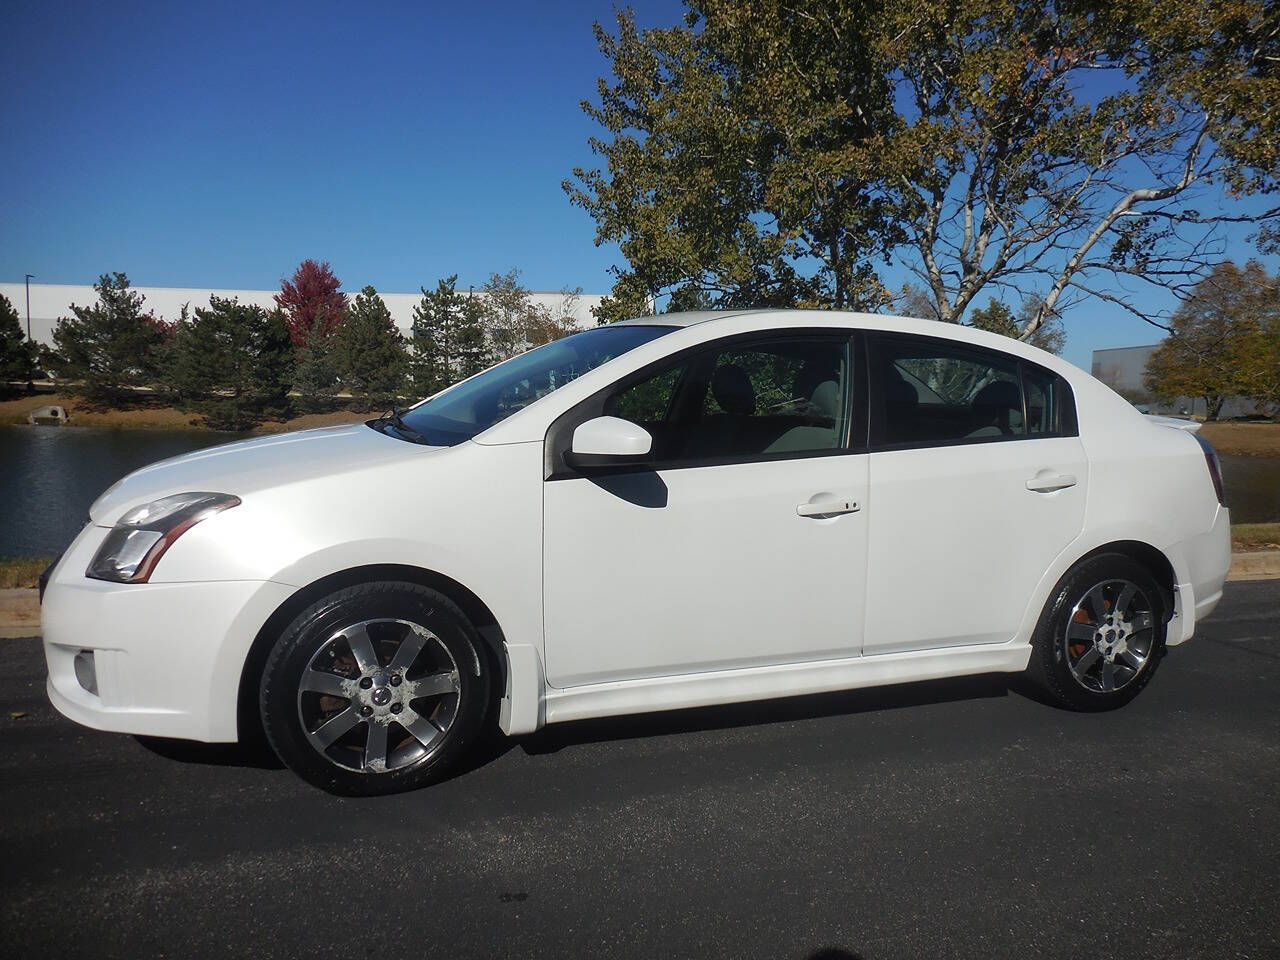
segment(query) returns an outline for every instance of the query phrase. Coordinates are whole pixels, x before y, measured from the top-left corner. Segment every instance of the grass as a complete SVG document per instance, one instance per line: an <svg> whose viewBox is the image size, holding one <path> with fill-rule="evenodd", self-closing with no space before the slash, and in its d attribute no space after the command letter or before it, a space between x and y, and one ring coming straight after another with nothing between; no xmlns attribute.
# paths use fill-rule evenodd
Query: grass
<svg viewBox="0 0 1280 960"><path fill-rule="evenodd" d="M1232 525L1232 538L1233 550L1240 551L1254 551L1268 549L1280 549L1280 523L1244 523Z"/></svg>
<svg viewBox="0 0 1280 960"><path fill-rule="evenodd" d="M48 557L37 558L0 558L0 589L25 588L36 588L39 576L53 559Z"/></svg>
<svg viewBox="0 0 1280 960"><path fill-rule="evenodd" d="M1200 432L1214 447L1218 453L1228 455L1266 457L1280 457L1280 423L1215 422L1203 424Z"/></svg>

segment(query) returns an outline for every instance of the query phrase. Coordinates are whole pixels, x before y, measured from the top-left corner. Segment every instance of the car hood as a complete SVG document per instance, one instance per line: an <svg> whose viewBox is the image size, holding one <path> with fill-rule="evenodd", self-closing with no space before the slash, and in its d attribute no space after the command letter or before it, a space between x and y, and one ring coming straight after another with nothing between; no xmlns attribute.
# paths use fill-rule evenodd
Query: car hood
<svg viewBox="0 0 1280 960"><path fill-rule="evenodd" d="M129 509L170 494L200 491L227 493L243 497L257 490L368 467L441 449L398 440L361 423L263 437L211 447L148 465L124 477L105 491L90 507L90 518L95 524L110 525Z"/></svg>

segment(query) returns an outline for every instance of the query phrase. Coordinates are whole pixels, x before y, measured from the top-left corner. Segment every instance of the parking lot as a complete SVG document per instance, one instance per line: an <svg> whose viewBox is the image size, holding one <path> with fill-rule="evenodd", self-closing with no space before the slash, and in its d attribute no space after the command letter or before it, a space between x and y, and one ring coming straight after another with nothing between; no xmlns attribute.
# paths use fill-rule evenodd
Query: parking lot
<svg viewBox="0 0 1280 960"><path fill-rule="evenodd" d="M0 640L0 845L0 953L7 957L280 956L617 957L694 956L781 958L1197 956L1280 956L1280 581L1228 584L1226 599L1194 642L1169 654L1150 688L1127 710L1103 715L1072 715L1037 703L992 676L568 726L494 746L464 775L419 793L369 800L338 799L313 790L263 758L235 748L148 742L81 729L57 715L44 699L44 667L36 640Z"/></svg>

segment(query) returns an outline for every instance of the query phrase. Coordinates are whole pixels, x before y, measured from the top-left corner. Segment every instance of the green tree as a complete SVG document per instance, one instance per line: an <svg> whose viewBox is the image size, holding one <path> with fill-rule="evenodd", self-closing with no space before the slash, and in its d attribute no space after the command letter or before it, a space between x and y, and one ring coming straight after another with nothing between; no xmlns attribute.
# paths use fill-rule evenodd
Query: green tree
<svg viewBox="0 0 1280 960"><path fill-rule="evenodd" d="M1250 261L1239 274L1236 283L1243 304L1240 309L1251 317L1258 328L1247 353L1244 369L1244 394L1252 400L1260 412L1276 415L1280 413L1280 273L1271 276L1257 261Z"/></svg>
<svg viewBox="0 0 1280 960"><path fill-rule="evenodd" d="M128 388L151 383L157 371L157 360L167 339L168 326L152 312L143 310L145 297L130 288L127 275L118 273L102 275L94 288L100 299L88 307L71 306L73 317L59 319L53 334L56 351L56 370L61 377L81 381L81 388L88 398L99 403L119 403L131 394Z"/></svg>
<svg viewBox="0 0 1280 960"><path fill-rule="evenodd" d="M590 143L603 162L598 169L577 169L564 188L595 219L597 243L619 243L625 262L599 315L607 320L647 311L651 300L668 296L677 304L708 294L720 307L801 305L874 309L886 301L875 266L885 257L918 276L940 320L959 323L984 289L1033 305L1019 335L1025 339L1080 297L1106 298L1149 320L1163 321L1152 286L1184 294L1211 269L1214 239L1231 222L1254 221L1265 242L1273 242L1280 206L1251 200L1280 190L1280 6L1265 0L1122 0L1104 5L1065 0L922 0L908 5L862 0L689 0L683 25L639 31L630 12L618 14L616 37L597 25L597 38L614 75L584 107L604 131Z"/></svg>
<svg viewBox="0 0 1280 960"><path fill-rule="evenodd" d="M495 361L502 361L529 349L531 328L536 321L537 311L526 289L519 279L520 271L513 268L504 274L492 273L481 289L483 300L483 323L488 344Z"/></svg>
<svg viewBox="0 0 1280 960"><path fill-rule="evenodd" d="M280 310L268 311L256 305L239 303L236 299L211 298L208 308L198 307L178 321L171 346L166 355L166 376L181 408L199 413L206 425L216 429L243 430L273 416L285 414L295 359L290 334Z"/></svg>
<svg viewBox="0 0 1280 960"><path fill-rule="evenodd" d="M482 322L492 361L500 361L564 336L575 329L575 309L581 290L563 290L561 303L554 309L534 302L529 291L520 281L520 271L514 268L503 274L493 273L481 289L483 299Z"/></svg>
<svg viewBox="0 0 1280 960"><path fill-rule="evenodd" d="M1207 420L1216 420L1226 399L1233 396L1260 396L1260 385L1275 372L1266 369L1272 359L1266 345L1269 332L1276 327L1278 311L1276 282L1256 260L1241 268L1230 262L1221 263L1201 282L1173 316L1169 336L1148 360L1145 379L1147 388L1157 395L1202 397L1205 401Z"/></svg>
<svg viewBox="0 0 1280 960"><path fill-rule="evenodd" d="M604 169L577 168L563 188L596 221L596 243L618 243L628 266L614 269L615 286L596 314L610 321L651 312L654 301L668 296L676 308L708 298L722 307L824 305L839 308L874 308L885 298L873 267L889 225L861 167L845 156L885 129L891 114L886 80L873 63L865 37L877 13L871 5L834 4L841 31L806 30L806 4L690 4L685 25L639 32L629 10L617 14L617 37L596 24L597 43L613 69L613 81L599 81L599 103L584 102L583 109L603 127L607 138L593 137L589 144L604 160Z"/></svg>
<svg viewBox="0 0 1280 960"><path fill-rule="evenodd" d="M548 343L573 333L577 329L576 312L581 295L581 287L570 290L561 290L561 301L553 308L540 305L535 305L526 333L529 347L535 347Z"/></svg>
<svg viewBox="0 0 1280 960"><path fill-rule="evenodd" d="M991 298L986 307L973 309L969 314L968 323L973 327L1017 339L1023 339L1023 332L1039 308L1038 302L1033 301L1023 306L1020 316L1015 316L1014 312L1001 301ZM1025 340L1031 345L1055 354L1060 354L1065 345L1066 334L1059 318L1055 316L1038 325Z"/></svg>
<svg viewBox="0 0 1280 960"><path fill-rule="evenodd" d="M1249 395L1255 402L1260 412L1265 412L1274 417L1280 414L1280 319L1273 313L1269 323L1263 334L1257 375L1249 387Z"/></svg>
<svg viewBox="0 0 1280 960"><path fill-rule="evenodd" d="M24 331L17 311L5 296L0 295L0 389L5 389L8 384L14 382L29 382L33 375L37 360L37 345L28 339Z"/></svg>
<svg viewBox="0 0 1280 960"><path fill-rule="evenodd" d="M312 317L310 330L301 330L302 346L297 349L294 383L300 408L308 413L325 412L333 408L338 376L332 348L333 334L326 330L329 324L325 310L320 308Z"/></svg>
<svg viewBox="0 0 1280 960"><path fill-rule="evenodd" d="M260 411L266 419L279 419L289 416L291 406L290 395L297 369L297 357L286 315L279 308L266 312L265 322L257 327L254 347L255 353L253 372L253 380L260 405Z"/></svg>
<svg viewBox="0 0 1280 960"><path fill-rule="evenodd" d="M484 324L484 305L482 300L457 292L457 274L440 280L433 291L422 288L422 298L414 308L411 341L410 371L415 392L420 396L428 396L485 368L488 356Z"/></svg>
<svg viewBox="0 0 1280 960"><path fill-rule="evenodd" d="M384 408L398 397L405 384L409 359L404 342L385 303L372 286L365 286L348 308L346 320L335 329L332 339L333 356L337 377L357 401L369 407Z"/></svg>
<svg viewBox="0 0 1280 960"><path fill-rule="evenodd" d="M486 307L483 299L470 294L463 301L459 320L454 332L455 354L458 359L457 373L459 379L468 378L492 365L494 360L487 337L485 325Z"/></svg>

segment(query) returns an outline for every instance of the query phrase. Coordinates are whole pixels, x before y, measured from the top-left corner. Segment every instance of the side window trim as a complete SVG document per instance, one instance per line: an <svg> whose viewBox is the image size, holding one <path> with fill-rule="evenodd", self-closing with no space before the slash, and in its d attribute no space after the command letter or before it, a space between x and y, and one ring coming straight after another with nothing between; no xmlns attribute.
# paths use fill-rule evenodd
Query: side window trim
<svg viewBox="0 0 1280 960"><path fill-rule="evenodd" d="M800 327L767 330L731 335L685 348L622 377L571 407L553 421L544 438L544 477L546 481L579 478L583 476L565 465L563 456L578 425L603 413L605 400L612 394L641 382L673 364L686 363L700 356L777 340L824 339L844 342L846 351L846 364L852 392L847 390L842 400L850 410L841 446L824 450L657 462L617 471L628 473L804 459L866 453L869 423L866 348L862 331L854 328L826 327ZM681 390L686 377L679 377Z"/></svg>
<svg viewBox="0 0 1280 960"><path fill-rule="evenodd" d="M1021 411L1022 423L1022 439L1030 436L1029 408L1028 404L1027 365L1021 358L1017 358L1018 379L1022 405ZM1056 431L1057 405L1054 401L1053 418L1055 431ZM1046 434L1039 434L1040 437Z"/></svg>
<svg viewBox="0 0 1280 960"><path fill-rule="evenodd" d="M876 452L1013 442L1079 436L1073 392L1065 378L1033 362L1011 354L946 338L884 330L869 329L864 332L867 340L865 382L870 395L867 406L869 417L866 450ZM878 373L881 368L878 356L881 346L896 342L912 345L935 345L961 355L968 354L979 360L991 357L994 364L1015 367L1018 372L1018 383L1022 398L1023 430L1022 435L921 441L882 442L878 440L885 428L885 396ZM1028 431L1026 373L1029 368L1052 382L1059 395L1054 397L1054 431L1032 435Z"/></svg>

